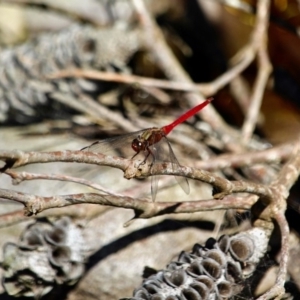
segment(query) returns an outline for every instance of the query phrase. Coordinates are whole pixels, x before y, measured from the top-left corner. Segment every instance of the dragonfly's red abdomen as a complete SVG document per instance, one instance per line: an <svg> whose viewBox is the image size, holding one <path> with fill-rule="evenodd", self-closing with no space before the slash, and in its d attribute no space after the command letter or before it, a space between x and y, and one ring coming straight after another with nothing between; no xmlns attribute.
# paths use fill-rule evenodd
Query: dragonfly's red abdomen
<svg viewBox="0 0 300 300"><path fill-rule="evenodd" d="M205 101L198 105L192 108L188 111L186 112L178 118L172 123L161 128L166 135L170 133L174 128L175 127L183 122L194 115L199 111L202 109L212 101L213 101L213 97L209 98Z"/></svg>

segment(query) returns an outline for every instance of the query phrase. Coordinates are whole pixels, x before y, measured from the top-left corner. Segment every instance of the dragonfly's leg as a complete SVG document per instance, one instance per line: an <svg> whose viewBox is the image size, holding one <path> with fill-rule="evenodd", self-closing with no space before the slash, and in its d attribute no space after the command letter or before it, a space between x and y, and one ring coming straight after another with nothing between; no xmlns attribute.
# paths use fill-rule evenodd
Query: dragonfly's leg
<svg viewBox="0 0 300 300"><path fill-rule="evenodd" d="M152 161L150 165L150 171L152 175L152 170L154 169L152 169L155 162L155 155L152 150L148 147L147 150L148 152L143 162L142 163L142 164L146 164L145 163L150 155L152 156Z"/></svg>
<svg viewBox="0 0 300 300"><path fill-rule="evenodd" d="M144 160L140 163L138 167L141 165L145 164L150 154L150 149L147 149L148 152ZM131 158L131 159L135 159L133 158L135 157L141 152L139 151L135 153Z"/></svg>
<svg viewBox="0 0 300 300"><path fill-rule="evenodd" d="M133 155L131 159L132 159L139 154L139 151L137 152Z"/></svg>
<svg viewBox="0 0 300 300"><path fill-rule="evenodd" d="M151 169L155 162L155 155L151 149L150 148L148 149L149 151L148 157L151 153L152 158L151 167Z"/></svg>
<svg viewBox="0 0 300 300"><path fill-rule="evenodd" d="M100 143L98 142L100 141L97 141L93 143L92 144L81 149L79 150L82 151L89 151L91 147L92 148L94 148L92 147Z"/></svg>
<svg viewBox="0 0 300 300"><path fill-rule="evenodd" d="M153 155L150 149L147 147L147 154L144 159L141 163L140 165L145 164L150 154L152 154Z"/></svg>

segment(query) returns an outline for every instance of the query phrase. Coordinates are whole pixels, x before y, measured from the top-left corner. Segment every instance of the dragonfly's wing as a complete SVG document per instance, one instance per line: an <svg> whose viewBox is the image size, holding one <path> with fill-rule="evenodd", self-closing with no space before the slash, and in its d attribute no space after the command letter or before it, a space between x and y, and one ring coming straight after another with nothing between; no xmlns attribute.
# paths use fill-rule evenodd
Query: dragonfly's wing
<svg viewBox="0 0 300 300"><path fill-rule="evenodd" d="M170 144L170 143L166 137L164 137L164 141L165 139L169 149L169 160L172 164L173 171L181 171L181 166L178 161L174 153ZM187 178L184 176L175 176L175 178L178 183L186 194L189 194L190 190L189 184Z"/></svg>
<svg viewBox="0 0 300 300"><path fill-rule="evenodd" d="M133 156L135 153L133 149L131 148L131 144L133 140L134 139L144 131L145 130L140 130L142 131L137 131L115 137L109 138L103 140L97 141L88 146L81 149L81 151L93 152L105 154L111 154L113 155L117 153L127 157Z"/></svg>
<svg viewBox="0 0 300 300"><path fill-rule="evenodd" d="M152 201L155 202L156 196L157 195L159 178L161 176L156 175L152 175L151 178L151 191ZM153 160L151 170L151 172L155 170L155 164L159 158L159 148L160 143L158 143L153 146L152 146L150 150L152 151L153 155Z"/></svg>
<svg viewBox="0 0 300 300"><path fill-rule="evenodd" d="M154 144L150 148L154 156L154 160L151 168L151 172L155 173L157 163L166 162L171 162L173 170L176 171L181 170L181 167L175 155L167 138L163 137L160 142ZM154 203L157 194L160 175L152 175L151 178L151 189L152 199ZM190 190L188 181L186 177L182 176L175 176L176 180L187 195Z"/></svg>

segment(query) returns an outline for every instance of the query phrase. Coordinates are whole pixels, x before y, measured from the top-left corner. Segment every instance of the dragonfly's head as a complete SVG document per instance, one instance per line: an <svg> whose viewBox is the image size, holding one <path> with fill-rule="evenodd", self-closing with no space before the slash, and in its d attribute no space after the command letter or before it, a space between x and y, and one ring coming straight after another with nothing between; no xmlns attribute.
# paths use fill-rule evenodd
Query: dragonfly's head
<svg viewBox="0 0 300 300"><path fill-rule="evenodd" d="M132 141L132 145L131 146L133 150L137 153L138 153L143 150L144 150L144 144L140 139L136 138Z"/></svg>

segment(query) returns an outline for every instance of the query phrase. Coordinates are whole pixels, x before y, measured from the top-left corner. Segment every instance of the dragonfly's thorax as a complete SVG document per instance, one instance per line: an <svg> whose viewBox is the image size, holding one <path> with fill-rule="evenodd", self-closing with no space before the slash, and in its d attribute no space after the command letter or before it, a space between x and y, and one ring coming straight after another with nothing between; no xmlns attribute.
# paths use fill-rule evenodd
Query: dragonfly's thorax
<svg viewBox="0 0 300 300"><path fill-rule="evenodd" d="M148 150L149 147L159 142L165 135L165 133L160 129L162 128L151 128L147 129L140 135L132 141L132 148L135 152L139 153L140 151L144 151Z"/></svg>

